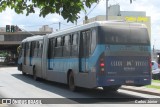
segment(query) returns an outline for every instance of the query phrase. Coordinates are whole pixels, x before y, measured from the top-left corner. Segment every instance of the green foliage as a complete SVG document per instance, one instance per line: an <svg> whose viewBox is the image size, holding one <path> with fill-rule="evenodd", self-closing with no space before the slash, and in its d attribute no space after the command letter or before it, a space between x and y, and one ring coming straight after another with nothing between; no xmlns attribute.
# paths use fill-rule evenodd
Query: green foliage
<svg viewBox="0 0 160 107"><path fill-rule="evenodd" d="M67 23L69 21L73 22L77 20L79 18L78 14L79 14L81 10L85 11L84 7L86 7L90 8L92 4L97 2L100 0L0 0L0 12L4 11L7 7L8 7L15 10L14 11L18 14L23 14L24 11L26 11L26 13L27 17L30 13L35 13L35 9L38 8L40 9L40 11L39 15L44 17L49 14L57 13L63 17L65 19L67 19Z"/></svg>
<svg viewBox="0 0 160 107"><path fill-rule="evenodd" d="M152 82L159 83L160 83L160 80L152 80Z"/></svg>
<svg viewBox="0 0 160 107"><path fill-rule="evenodd" d="M160 86L150 85L145 86L148 88L151 88L160 90Z"/></svg>
<svg viewBox="0 0 160 107"><path fill-rule="evenodd" d="M153 84L150 85L144 86L148 88L159 89L160 91L160 86ZM152 83L160 83L160 80L152 80Z"/></svg>
<svg viewBox="0 0 160 107"><path fill-rule="evenodd" d="M0 57L5 57L9 54L8 53L4 51L0 51Z"/></svg>

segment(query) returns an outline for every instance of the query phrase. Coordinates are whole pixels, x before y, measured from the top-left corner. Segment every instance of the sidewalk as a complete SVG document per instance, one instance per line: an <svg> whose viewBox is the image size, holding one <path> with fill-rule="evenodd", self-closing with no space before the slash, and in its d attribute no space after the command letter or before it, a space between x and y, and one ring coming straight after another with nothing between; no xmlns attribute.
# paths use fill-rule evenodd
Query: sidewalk
<svg viewBox="0 0 160 107"><path fill-rule="evenodd" d="M153 83L150 85L160 86L160 83L151 82Z"/></svg>
<svg viewBox="0 0 160 107"><path fill-rule="evenodd" d="M132 91L138 92L141 93L153 95L160 96L160 90L153 88L148 88L144 86L143 87L129 86L122 86L121 89ZM160 86L160 83L157 83L153 82L152 85L159 86Z"/></svg>

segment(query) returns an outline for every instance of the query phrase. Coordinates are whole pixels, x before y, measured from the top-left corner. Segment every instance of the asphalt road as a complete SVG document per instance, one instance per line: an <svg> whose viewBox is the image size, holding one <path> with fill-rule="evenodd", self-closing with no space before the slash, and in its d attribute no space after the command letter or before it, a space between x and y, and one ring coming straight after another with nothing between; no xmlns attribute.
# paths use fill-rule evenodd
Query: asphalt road
<svg viewBox="0 0 160 107"><path fill-rule="evenodd" d="M29 75L24 76L20 71L18 71L16 67L1 67L0 70L0 98L13 98L11 99L22 98L24 99L29 98L27 99L36 98L52 98L50 99L43 99L44 101L48 101L48 103L53 103L51 104L33 105L33 104L29 106L38 107L49 107L54 105L52 104L59 104L55 106L79 106L85 106L89 104L92 104L92 106L98 106L98 105L107 107L104 105L107 104L107 106L114 106L119 107L119 104L121 104L125 107L129 107L125 104L131 104L137 100L139 101L147 98L149 100L154 100L151 98L159 98L160 101L160 96L157 96L128 91L120 89L116 92L105 92L100 88L91 90L87 89L81 89L80 91L76 92L71 92L66 85L53 82L46 81L41 79L39 81L35 81L31 78L33 77ZM4 104L0 106L1 107L9 106L12 107L21 107L23 106L20 104L8 105ZM145 104L146 107L150 107L150 106L154 105L154 107L158 107L160 105L156 104ZM27 103L22 107L28 107ZM139 106L143 104L140 104L140 105L136 104L136 106ZM132 105L135 106L135 104ZM64 105L59 105L62 104Z"/></svg>

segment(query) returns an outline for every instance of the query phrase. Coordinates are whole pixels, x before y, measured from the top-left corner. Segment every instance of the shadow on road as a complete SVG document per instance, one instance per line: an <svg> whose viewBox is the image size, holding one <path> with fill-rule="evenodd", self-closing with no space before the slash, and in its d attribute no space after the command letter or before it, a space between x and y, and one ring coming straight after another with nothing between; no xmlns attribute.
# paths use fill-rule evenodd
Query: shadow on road
<svg viewBox="0 0 160 107"><path fill-rule="evenodd" d="M118 103L128 103L133 102L137 99L139 100L143 100L144 98L138 96L125 93L119 92L105 92L101 89L88 89L80 88L80 90L76 92L73 92L69 90L67 85L58 83L45 80L41 79L37 80L39 81L34 81L32 76L31 75L13 74L11 75L18 79L24 82L32 85L44 90L51 92L55 94L57 94L65 98L59 99L59 101L63 100L65 103L64 99L65 100L68 102L68 100L71 100L73 104L73 102L74 102L82 104L100 103L111 103L109 104Z"/></svg>
<svg viewBox="0 0 160 107"><path fill-rule="evenodd" d="M0 64L0 67L4 67L2 68L6 67L8 68L11 67L17 67L17 65L13 64L15 65L6 65Z"/></svg>

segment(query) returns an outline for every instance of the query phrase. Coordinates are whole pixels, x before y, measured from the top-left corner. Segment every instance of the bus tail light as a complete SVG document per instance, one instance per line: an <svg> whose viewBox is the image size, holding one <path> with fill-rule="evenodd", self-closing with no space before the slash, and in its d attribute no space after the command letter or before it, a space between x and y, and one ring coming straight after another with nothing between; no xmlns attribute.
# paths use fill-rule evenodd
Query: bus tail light
<svg viewBox="0 0 160 107"><path fill-rule="evenodd" d="M104 70L105 65L103 57L100 61L100 72L103 73L104 73L105 69Z"/></svg>
<svg viewBox="0 0 160 107"><path fill-rule="evenodd" d="M103 67L105 67L103 66L105 65L103 61L101 64L100 62L100 66Z"/></svg>

